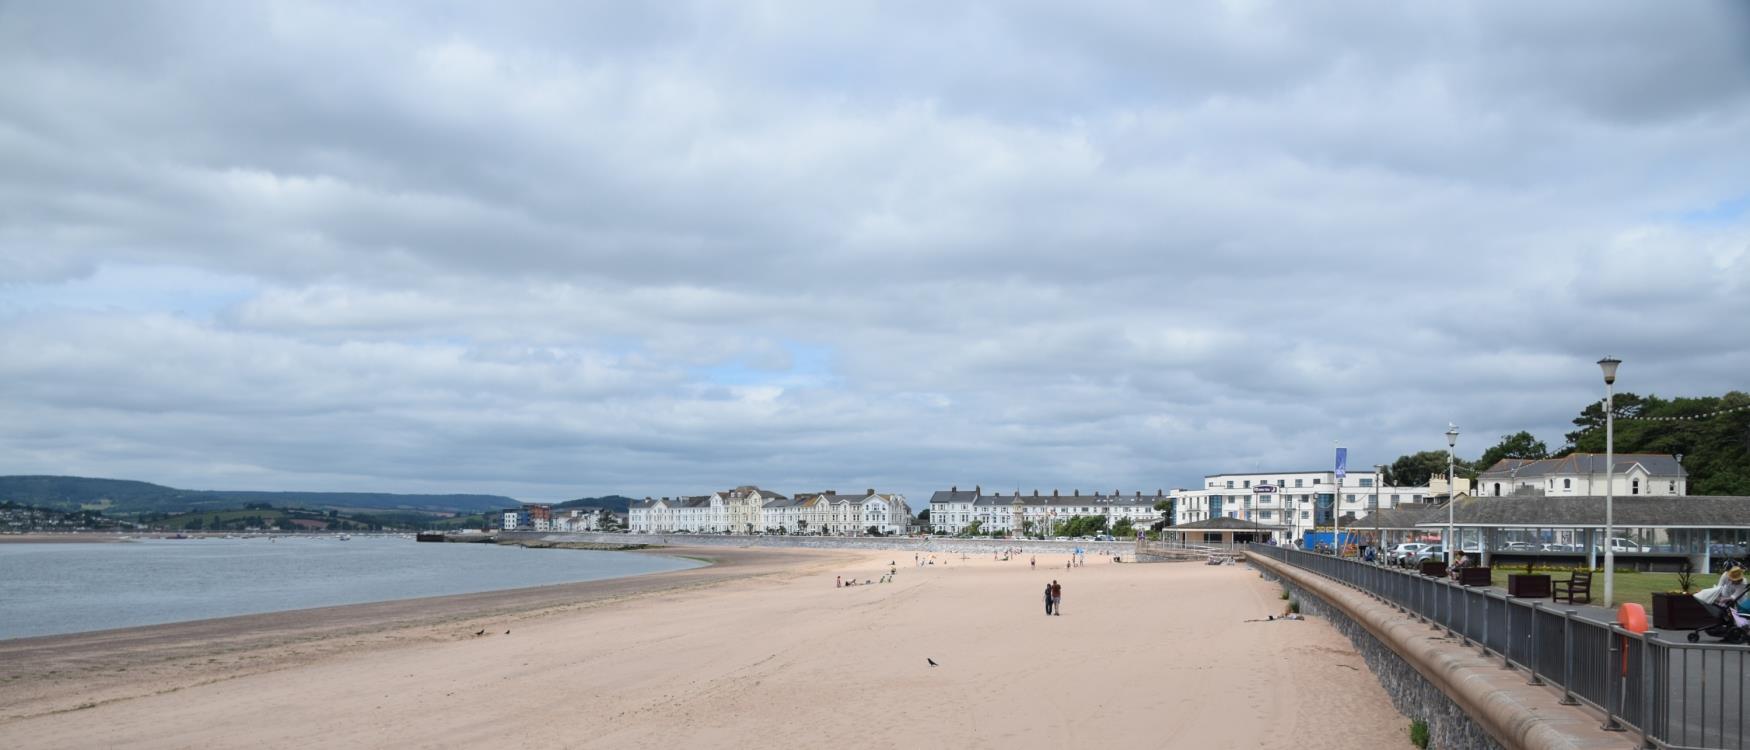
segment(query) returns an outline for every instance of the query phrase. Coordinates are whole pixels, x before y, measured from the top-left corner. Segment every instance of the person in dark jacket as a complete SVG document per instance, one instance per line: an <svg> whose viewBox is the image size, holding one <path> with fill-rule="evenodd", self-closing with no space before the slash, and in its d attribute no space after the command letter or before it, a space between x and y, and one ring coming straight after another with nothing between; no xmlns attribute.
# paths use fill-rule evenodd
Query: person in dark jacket
<svg viewBox="0 0 1750 750"><path fill-rule="evenodd" d="M1044 593L1045 613L1049 616L1054 613L1053 586L1047 583Z"/></svg>

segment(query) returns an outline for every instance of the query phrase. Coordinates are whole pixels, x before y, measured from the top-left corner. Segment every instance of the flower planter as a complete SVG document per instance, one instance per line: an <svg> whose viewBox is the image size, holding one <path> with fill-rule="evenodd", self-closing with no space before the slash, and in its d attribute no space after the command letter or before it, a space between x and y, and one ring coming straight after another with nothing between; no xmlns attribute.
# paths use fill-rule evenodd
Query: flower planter
<svg viewBox="0 0 1750 750"><path fill-rule="evenodd" d="M1653 627L1664 630L1693 630L1714 624L1718 620L1693 595L1667 592L1653 594Z"/></svg>
<svg viewBox="0 0 1750 750"><path fill-rule="evenodd" d="M1508 593L1512 596L1520 598L1547 598L1551 596L1551 576L1544 574L1509 574L1508 579Z"/></svg>

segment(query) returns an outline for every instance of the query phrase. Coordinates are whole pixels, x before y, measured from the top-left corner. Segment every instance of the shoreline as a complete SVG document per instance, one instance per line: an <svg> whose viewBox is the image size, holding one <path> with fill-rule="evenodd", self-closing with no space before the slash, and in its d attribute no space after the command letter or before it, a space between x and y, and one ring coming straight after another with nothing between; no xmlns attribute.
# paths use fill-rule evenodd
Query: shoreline
<svg viewBox="0 0 1750 750"><path fill-rule="evenodd" d="M0 640L0 724L277 670L351 652L471 637L475 631L647 596L711 587L753 577L802 572L848 559L849 554L813 551L667 547L627 552L699 560L707 564L689 569L579 582L262 613L74 633Z"/></svg>

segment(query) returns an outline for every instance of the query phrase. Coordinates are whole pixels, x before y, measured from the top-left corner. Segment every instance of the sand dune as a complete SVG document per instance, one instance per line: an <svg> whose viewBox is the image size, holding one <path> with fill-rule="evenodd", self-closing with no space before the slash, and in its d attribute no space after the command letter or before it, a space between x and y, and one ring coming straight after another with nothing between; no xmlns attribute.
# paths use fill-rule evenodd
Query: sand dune
<svg viewBox="0 0 1750 750"><path fill-rule="evenodd" d="M1396 712L1348 643L1321 622L1241 622L1281 610L1276 588L1242 566L1113 564L1097 556L1084 567L1065 570L1063 556L1042 557L1037 571L1020 562L937 557L944 565L912 567L910 555L858 553L855 559L811 557L786 572L730 580L710 587L656 593L502 623L481 621L490 634L476 638L467 619L432 627L429 637L368 643L254 673L214 671L203 685L0 723L0 739L16 747L561 747L630 748L717 747L1030 748L1034 747L1407 748L1407 720ZM877 580L890 557L900 564L896 583L835 589L834 575ZM1065 588L1065 616L1044 616L1041 589L1055 577Z"/></svg>

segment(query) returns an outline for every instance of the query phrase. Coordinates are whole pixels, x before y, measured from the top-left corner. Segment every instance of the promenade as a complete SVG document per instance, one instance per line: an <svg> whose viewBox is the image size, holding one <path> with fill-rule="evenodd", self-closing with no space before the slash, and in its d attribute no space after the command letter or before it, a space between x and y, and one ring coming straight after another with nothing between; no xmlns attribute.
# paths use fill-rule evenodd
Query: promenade
<svg viewBox="0 0 1750 750"><path fill-rule="evenodd" d="M1407 726L1348 642L1321 621L1246 622L1282 611L1279 589L1243 566L1115 564L1097 554L1083 567L1065 569L1066 556L1039 556L1039 566L938 553L936 565L914 566L910 554L862 552L757 575L515 617L466 617L427 626L419 638L369 640L263 670L213 670L180 689L121 697L79 710L0 722L0 733L14 746L40 748L125 747L487 746L641 748L766 746L771 747L1043 748L1048 747L1318 748L1407 747ZM1045 617L1041 590L1053 578L1064 584L1064 616ZM895 582L838 588L835 578L879 580L891 557L900 567Z"/></svg>

